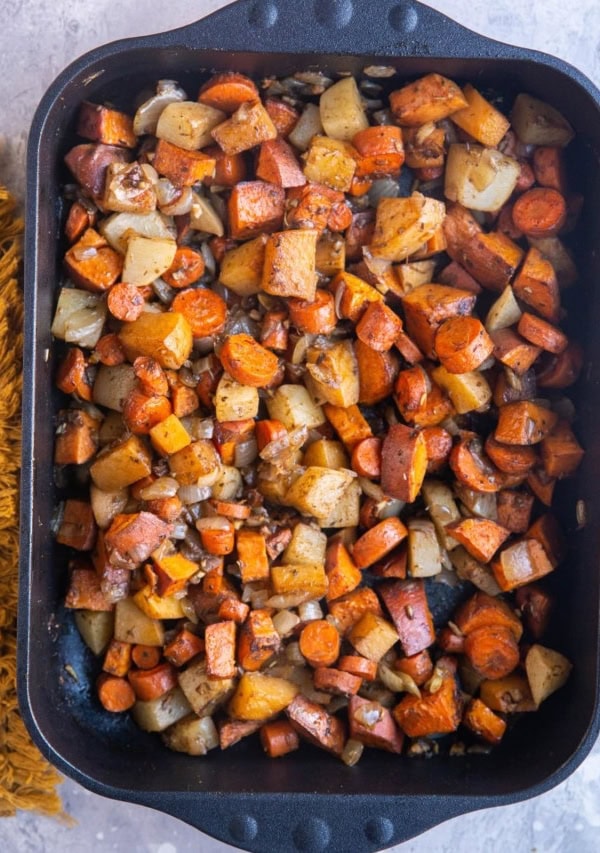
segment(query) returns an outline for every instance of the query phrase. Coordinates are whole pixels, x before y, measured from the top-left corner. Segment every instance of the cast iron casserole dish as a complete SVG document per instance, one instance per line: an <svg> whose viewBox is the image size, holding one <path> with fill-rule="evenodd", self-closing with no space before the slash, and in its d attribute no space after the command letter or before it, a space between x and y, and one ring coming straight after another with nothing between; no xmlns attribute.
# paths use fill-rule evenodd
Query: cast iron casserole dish
<svg viewBox="0 0 600 853"><path fill-rule="evenodd" d="M28 151L25 329L19 626L19 692L23 716L38 746L61 771L100 795L147 805L176 816L212 835L247 850L368 851L399 843L453 816L473 810L515 802L544 792L572 773L592 747L599 729L600 607L600 502L594 500L594 486L600 476L600 445L594 428L600 420L600 336L592 334L600 320L600 301L591 288L600 277L600 255L593 249L600 233L600 210L593 201L600 196L600 93L583 75L558 59L484 39L415 1L317 0L309 5L285 0L242 0L191 26L154 36L117 42L88 53L65 70L49 89L35 114ZM569 325L586 347L587 365L573 395L578 413L577 432L587 452L576 479L561 486L559 512L570 539L569 558L553 579L560 605L555 623L555 646L576 663L570 682L535 714L526 715L491 756L408 760L369 750L352 770L309 746L282 762L266 759L257 743L242 743L229 752L199 759L168 751L157 738L139 731L131 722L101 712L89 692L95 664L61 605L67 564L49 529L58 496L53 480L52 452L58 397L51 389L54 369L50 331L61 259L63 156L73 143L75 114L82 99L126 105L145 86L161 78L176 79L193 93L211 70L238 70L258 77L310 69L355 72L370 64L396 66L401 77L409 79L431 71L510 93L525 91L557 106L574 126L578 137L570 147L574 183L586 196L577 262L581 276L576 297L571 299ZM587 524L577 524L575 502L585 502ZM68 663L79 676L75 681L64 668Z"/></svg>

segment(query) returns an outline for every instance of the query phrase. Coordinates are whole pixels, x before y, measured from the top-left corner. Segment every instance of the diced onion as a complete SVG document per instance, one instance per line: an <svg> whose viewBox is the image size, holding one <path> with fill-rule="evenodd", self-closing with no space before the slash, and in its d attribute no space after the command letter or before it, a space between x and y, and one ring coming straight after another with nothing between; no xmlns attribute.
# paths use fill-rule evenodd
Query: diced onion
<svg viewBox="0 0 600 853"><path fill-rule="evenodd" d="M377 723L382 719L382 710L375 701L360 705L354 712L354 717L355 721L369 729L373 729Z"/></svg>
<svg viewBox="0 0 600 853"><path fill-rule="evenodd" d="M257 456L258 450L256 440L253 438L246 441L238 443L235 448L234 455L234 464L236 468L245 468L252 465Z"/></svg>
<svg viewBox="0 0 600 853"><path fill-rule="evenodd" d="M184 505L195 504L201 501L209 499L211 497L212 491L209 486L202 486L195 484L189 485L182 485L178 487L177 495Z"/></svg>
<svg viewBox="0 0 600 853"><path fill-rule="evenodd" d="M180 487L178 483L175 479L168 477L161 477L140 491L140 497L144 500L152 500L172 497L176 495Z"/></svg>
<svg viewBox="0 0 600 853"><path fill-rule="evenodd" d="M341 757L342 761L348 766L354 766L360 760L365 746L359 741L351 738L347 740L347 741L342 752Z"/></svg>
<svg viewBox="0 0 600 853"><path fill-rule="evenodd" d="M307 622L322 619L323 617L323 612L318 600L312 600L301 603L298 608L299 617L302 622Z"/></svg>
<svg viewBox="0 0 600 853"><path fill-rule="evenodd" d="M170 533L171 538L178 540L183 540L187 537L188 525L182 521L178 521L173 525L171 535Z"/></svg>
<svg viewBox="0 0 600 853"><path fill-rule="evenodd" d="M272 617L273 625L280 636L285 637L289 636L300 622L301 621L298 615L289 610L281 610Z"/></svg>
<svg viewBox="0 0 600 853"><path fill-rule="evenodd" d="M392 670L386 663L381 662L378 667L378 676L382 683L390 690L397 692L407 692L413 695L420 697L420 692L412 677L404 673Z"/></svg>

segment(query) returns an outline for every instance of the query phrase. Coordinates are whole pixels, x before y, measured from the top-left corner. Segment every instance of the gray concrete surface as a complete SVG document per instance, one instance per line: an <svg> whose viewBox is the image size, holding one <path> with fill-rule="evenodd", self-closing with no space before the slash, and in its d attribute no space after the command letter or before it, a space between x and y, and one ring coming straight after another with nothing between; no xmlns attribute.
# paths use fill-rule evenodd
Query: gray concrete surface
<svg viewBox="0 0 600 853"><path fill-rule="evenodd" d="M93 46L121 37L156 32L194 21L225 4L219 0L140 0L120 3L105 0L0 0L0 179L23 197L25 136L37 102L52 79L70 61ZM599 745L570 779L549 793L528 802L460 817L394 849L398 853L479 853L535 853L598 853L600 849L600 749ZM7 853L108 853L225 853L234 849L213 840L178 821L142 807L105 800L68 781L62 787L65 806L77 821L75 828L66 828L58 822L26 813L0 821L0 844ZM600 7L597 0L532 0L527 4L507 0L433 0L429 4L476 30L508 42L544 50L565 58L600 84Z"/></svg>

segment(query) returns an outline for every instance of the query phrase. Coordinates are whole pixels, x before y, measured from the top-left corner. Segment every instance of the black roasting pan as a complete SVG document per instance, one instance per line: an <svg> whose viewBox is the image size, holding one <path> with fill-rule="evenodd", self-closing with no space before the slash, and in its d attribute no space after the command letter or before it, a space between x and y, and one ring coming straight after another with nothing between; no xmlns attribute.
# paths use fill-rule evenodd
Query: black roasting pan
<svg viewBox="0 0 600 853"><path fill-rule="evenodd" d="M241 0L192 25L158 35L116 42L92 51L69 66L49 88L35 115L29 142L25 285L26 289L19 625L19 690L23 716L40 750L64 773L100 795L150 806L179 818L228 843L251 851L324 851L346 853L377 850L396 844L460 813L515 802L544 792L568 776L590 751L598 732L600 593L600 436L600 293L596 293L600 276L600 93L582 74L558 59L485 39L413 0ZM89 692L96 666L61 607L66 575L66 555L52 543L51 519L59 494L53 482L52 446L57 397L51 389L54 366L50 330L63 251L61 185L68 178L61 160L74 141L74 118L81 99L126 104L139 90L161 78L177 79L192 93L211 70L235 69L258 77L307 69L356 72L371 64L394 65L404 80L435 70L450 77L513 94L523 90L549 101L565 114L578 133L569 149L573 182L586 198L576 256L582 279L564 300L569 312L567 329L586 345L587 365L575 391L578 414L576 429L587 453L577 478L559 486L560 515L569 535L569 557L553 578L560 606L552 642L576 663L568 686L551 697L537 714L525 715L494 754L416 760L368 750L354 769L309 746L279 762L265 758L257 744L243 742L225 753L197 759L168 751L157 737L139 732L131 722L102 713Z"/></svg>

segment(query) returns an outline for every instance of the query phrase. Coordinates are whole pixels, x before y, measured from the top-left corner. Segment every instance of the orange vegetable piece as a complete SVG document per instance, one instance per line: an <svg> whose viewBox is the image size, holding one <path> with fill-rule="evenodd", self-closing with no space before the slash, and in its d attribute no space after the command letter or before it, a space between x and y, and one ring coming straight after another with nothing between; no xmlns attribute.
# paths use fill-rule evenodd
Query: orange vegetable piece
<svg viewBox="0 0 600 853"><path fill-rule="evenodd" d="M371 428L357 405L346 407L335 406L327 403L323 405L323 410L328 420L336 431L344 444L350 449L359 441L372 435Z"/></svg>
<svg viewBox="0 0 600 853"><path fill-rule="evenodd" d="M317 289L315 293L315 299L311 301L292 298L288 299L288 305L290 321L299 331L309 334L319 334L328 335L333 331L337 323L337 318L332 294L322 289Z"/></svg>
<svg viewBox="0 0 600 853"><path fill-rule="evenodd" d="M219 606L218 611L219 618L225 620L232 620L234 623L241 624L246 620L250 609L247 604L232 597L226 597Z"/></svg>
<svg viewBox="0 0 600 853"><path fill-rule="evenodd" d="M536 539L527 538L502 550L492 564L492 568L496 580L502 591L509 591L539 579L552 571L554 568L543 546Z"/></svg>
<svg viewBox="0 0 600 853"><path fill-rule="evenodd" d="M549 435L545 436L541 443L541 457L547 476L561 478L572 476L579 466L585 452L577 440L568 422L560 421Z"/></svg>
<svg viewBox="0 0 600 853"><path fill-rule="evenodd" d="M404 540L408 534L406 527L398 518L392 517L383 520L366 532L355 542L352 552L353 558L358 568L363 569L368 567L388 554Z"/></svg>
<svg viewBox="0 0 600 853"><path fill-rule="evenodd" d="M251 510L249 506L241 502L227 501L223 500L213 499L209 504L216 514L225 516L234 520L245 520L250 516Z"/></svg>
<svg viewBox="0 0 600 853"><path fill-rule="evenodd" d="M211 186L228 187L234 187L236 184L245 180L247 172L245 159L243 154L239 153L235 154L227 153L221 149L219 145L211 145L203 149L204 153L215 161L214 173L210 176L205 176L204 181L205 185ZM220 263L220 259L214 251L216 260ZM227 238L217 238L214 240L222 240Z"/></svg>
<svg viewBox="0 0 600 853"><path fill-rule="evenodd" d="M140 288L132 284L119 283L112 286L109 291L107 297L107 305L110 312L116 319L126 322L132 322L137 319L142 314L145 302L143 294Z"/></svg>
<svg viewBox="0 0 600 853"><path fill-rule="evenodd" d="M456 288L435 284L423 284L413 290L402 298L407 333L425 355L431 358L435 358L435 339L437 331L444 321L452 317L471 314L477 297L472 292L460 290Z"/></svg>
<svg viewBox="0 0 600 853"><path fill-rule="evenodd" d="M455 475L460 482L469 488L481 492L497 492L503 486L503 476L488 459L484 453L479 437L471 432L461 437L460 441L454 445L449 458L449 464Z"/></svg>
<svg viewBox="0 0 600 853"><path fill-rule="evenodd" d="M480 687L480 697L486 706L493 710L505 713L529 712L537 709L532 697L527 677L519 674L513 674L502 679L492 680L482 680Z"/></svg>
<svg viewBox="0 0 600 853"><path fill-rule="evenodd" d="M551 513L545 513L536 520L527 531L526 539L536 539L542 546L550 562L554 568L565 558L567 551L566 541L563 532L556 519Z"/></svg>
<svg viewBox="0 0 600 853"><path fill-rule="evenodd" d="M68 275L75 284L89 291L99 293L106 291L117 281L122 272L123 260L121 255L109 246L106 240L92 228L88 228L79 239L66 253L64 259L64 264Z"/></svg>
<svg viewBox="0 0 600 853"><path fill-rule="evenodd" d="M254 733L260 728L260 721L250 720L252 721L238 720L223 720L217 724L219 735L219 743L221 750L226 749L238 742L245 737Z"/></svg>
<svg viewBox="0 0 600 853"><path fill-rule="evenodd" d="M513 533L524 533L529 526L531 513L533 508L534 496L529 493L507 489L504 489L498 492L497 501L497 519L499 524L506 529Z"/></svg>
<svg viewBox="0 0 600 853"><path fill-rule="evenodd" d="M281 639L273 624L270 614L265 610L258 609L251 611L240 629L237 648L237 659L240 666L247 671L257 671L271 658L279 651L281 644Z"/></svg>
<svg viewBox="0 0 600 853"><path fill-rule="evenodd" d="M167 522L174 522L181 514L183 508L183 504L177 495L171 497L154 499L146 502L146 508L161 519Z"/></svg>
<svg viewBox="0 0 600 853"><path fill-rule="evenodd" d="M281 187L262 181L245 181L237 184L233 187L228 204L229 223L231 236L235 239L248 239L258 236L263 232L270 233L277 231L282 227L285 203L285 192Z"/></svg>
<svg viewBox="0 0 600 853"><path fill-rule="evenodd" d="M169 392L169 386L166 375L164 370L156 359L149 356L139 356L134 360L133 365L134 372L139 383L142 392L149 395L160 395L167 396Z"/></svg>
<svg viewBox="0 0 600 853"><path fill-rule="evenodd" d="M57 542L80 551L88 551L92 549L96 539L97 529L91 505L86 501L67 499L64 505L64 509L61 523L56 535Z"/></svg>
<svg viewBox="0 0 600 853"><path fill-rule="evenodd" d="M373 575L384 578L397 578L404 579L407 575L407 548L402 546L393 551L383 559L371 567L370 570Z"/></svg>
<svg viewBox="0 0 600 853"><path fill-rule="evenodd" d="M472 699L468 704L463 715L463 724L477 735L487 742L494 744L498 744L501 740L506 729L506 722L485 705L480 699Z"/></svg>
<svg viewBox="0 0 600 853"><path fill-rule="evenodd" d="M287 708L286 713L294 729L303 737L311 743L333 754L340 756L343 750L345 739L345 728L343 722L338 718L329 713L320 705L306 698L299 692Z"/></svg>
<svg viewBox="0 0 600 853"><path fill-rule="evenodd" d="M128 674L128 679L134 691L137 698L143 701L149 701L160 697L176 686L177 682L176 670L170 662L164 662L148 670L130 670Z"/></svg>
<svg viewBox="0 0 600 853"><path fill-rule="evenodd" d="M306 178L298 162L296 155L290 145L282 137L271 139L261 142L256 169L256 176L261 179L285 188L300 186L306 184Z"/></svg>
<svg viewBox="0 0 600 853"><path fill-rule="evenodd" d="M89 228L94 226L95 222L96 214L78 201L74 201L70 208L65 225L65 235L69 243L73 243L80 239L85 231Z"/></svg>
<svg viewBox="0 0 600 853"><path fill-rule="evenodd" d="M435 336L435 350L439 360L448 372L458 374L476 370L490 356L494 349L494 344L483 325L477 318L469 316L458 316L446 320L438 329Z"/></svg>
<svg viewBox="0 0 600 853"><path fill-rule="evenodd" d="M208 553L219 556L223 556L233 552L235 544L235 528L232 522L228 519L218 516L213 519L209 518L200 519L198 528L203 546Z"/></svg>
<svg viewBox="0 0 600 853"><path fill-rule="evenodd" d="M352 144L359 154L355 175L359 178L367 176L372 177L378 177L386 175L398 176L404 161L404 153L401 129L394 125L381 125L368 127L356 133L352 140Z"/></svg>
<svg viewBox="0 0 600 853"><path fill-rule="evenodd" d="M527 484L536 497L546 506L551 506L554 490L556 483L556 479L549 476L542 467L537 467L530 471L527 476Z"/></svg>
<svg viewBox="0 0 600 853"><path fill-rule="evenodd" d="M451 261L441 272L437 274L437 279L440 283L478 294L482 292L482 288L469 272L456 261Z"/></svg>
<svg viewBox="0 0 600 853"><path fill-rule="evenodd" d="M399 637L400 643L406 656L412 656L429 647L435 641L435 633L432 616L429 606L423 581L418 579L408 580L389 580L382 582L377 589L391 617Z"/></svg>
<svg viewBox="0 0 600 853"><path fill-rule="evenodd" d="M497 359L510 368L519 376L525 374L532 366L540 354L541 348L529 343L509 328L505 328L492 332L491 337L494 347L494 355Z"/></svg>
<svg viewBox="0 0 600 853"><path fill-rule="evenodd" d="M215 293L205 288L184 289L176 294L171 306L172 310L182 314L191 326L194 338L210 337L222 331L225 324L227 313L227 307L223 299Z"/></svg>
<svg viewBox="0 0 600 853"><path fill-rule="evenodd" d="M300 652L312 667L326 667L331 665L338 659L340 648L340 636L336 628L324 619L319 619L307 623L302 630L299 637Z"/></svg>
<svg viewBox="0 0 600 853"><path fill-rule="evenodd" d="M447 463L453 444L452 436L442 426L428 426L422 429L422 434L425 440L427 456L427 473L434 473L438 471Z"/></svg>
<svg viewBox="0 0 600 853"><path fill-rule="evenodd" d="M397 659L394 664L395 669L410 676L417 686L421 686L427 682L431 677L433 673L433 663L430 655L426 648L420 652Z"/></svg>
<svg viewBox="0 0 600 853"><path fill-rule="evenodd" d="M491 559L498 549L510 535L510 531L506 530L490 519L476 518L467 518L445 525L445 530L455 539L460 542L474 558L486 564Z"/></svg>
<svg viewBox="0 0 600 853"><path fill-rule="evenodd" d="M540 640L546 632L554 605L554 601L551 595L537 584L530 584L515 590L515 601L520 610L526 626L534 640Z"/></svg>
<svg viewBox="0 0 600 853"><path fill-rule="evenodd" d="M258 101L260 96L255 84L249 77L238 72L229 71L216 74L212 77L201 87L198 97L198 101L219 110L229 113L234 112L243 103Z"/></svg>
<svg viewBox="0 0 600 853"><path fill-rule="evenodd" d="M338 302L338 312L341 317L357 323L371 302L383 301L381 294L373 287L362 279L348 272L344 271L337 274L331 283L330 287L335 294ZM341 295L337 294L341 288Z"/></svg>
<svg viewBox="0 0 600 853"><path fill-rule="evenodd" d="M366 345L361 340L356 340L354 346L355 357L357 361L359 377L359 403L367 405L373 405L389 396L392 391L394 382L399 368L398 359L395 353L377 351Z"/></svg>
<svg viewBox="0 0 600 853"><path fill-rule="evenodd" d="M528 251L522 266L513 283L514 295L531 307L544 318L554 323L558 322L560 310L560 295L556 274L551 264L536 248L532 247Z"/></svg>
<svg viewBox="0 0 600 853"><path fill-rule="evenodd" d="M582 369L584 360L583 351L578 343L573 342L568 344L567 348L556 358L551 360L541 369L537 375L537 382L540 388L564 388L573 384L577 379Z"/></svg>
<svg viewBox="0 0 600 853"><path fill-rule="evenodd" d="M259 452L263 450L270 442L283 439L287 434L287 430L283 423L275 419L260 420L256 422L255 431L256 439Z"/></svg>
<svg viewBox="0 0 600 853"><path fill-rule="evenodd" d="M291 132L295 126L299 118L299 113L295 108L281 100L274 98L266 98L264 102L265 108L277 130L280 136L286 138Z"/></svg>
<svg viewBox="0 0 600 853"><path fill-rule="evenodd" d="M328 602L335 600L356 588L362 582L362 575L344 544L338 540L327 546L325 568L328 579L328 589L326 597Z"/></svg>
<svg viewBox="0 0 600 853"><path fill-rule="evenodd" d="M270 758L277 758L287 754L299 748L300 743L298 735L291 724L286 720L277 720L263 725L260 730L260 738L263 749Z"/></svg>
<svg viewBox="0 0 600 853"><path fill-rule="evenodd" d="M520 401L513 403L509 403L499 408L498 421L495 432L495 437L497 441L507 444L516 445L531 445L541 442L555 427L558 417L554 412L530 401Z"/></svg>
<svg viewBox="0 0 600 853"><path fill-rule="evenodd" d="M132 647L130 643L118 641L113 639L109 644L105 654L102 668L104 672L114 676L121 677L126 676L131 664L132 656Z"/></svg>
<svg viewBox="0 0 600 853"><path fill-rule="evenodd" d="M88 364L83 352L79 347L70 347L58 368L56 378L56 384L59 389L67 394L75 394L81 399L91 403L92 397L92 388L87 376L86 371Z"/></svg>
<svg viewBox="0 0 600 853"><path fill-rule="evenodd" d="M443 677L440 688L434 693L423 692L420 697L412 695L406 695L392 711L393 717L402 730L410 737L424 737L434 734L450 733L457 729L461 720L461 700L456 680L453 675L448 674Z"/></svg>
<svg viewBox="0 0 600 853"><path fill-rule="evenodd" d="M436 639L437 646L443 651L448 654L462 654L464 651L464 643L465 639L463 635L457 635L450 627L446 627L439 630Z"/></svg>
<svg viewBox="0 0 600 853"><path fill-rule="evenodd" d="M156 146L152 165L160 175L165 176L174 186L183 187L191 186L207 178L212 177L215 171L215 159L204 151L186 150L163 139L158 139Z"/></svg>
<svg viewBox="0 0 600 853"><path fill-rule="evenodd" d="M227 337L220 351L219 356L224 369L237 381L241 384L259 388L268 386L273 380L279 367L279 362L276 355L262 346L250 335L241 333Z"/></svg>
<svg viewBox="0 0 600 853"><path fill-rule="evenodd" d="M181 384L171 388L171 402L173 414L180 418L184 417L193 413L199 408L200 401L197 392L193 389Z"/></svg>
<svg viewBox="0 0 600 853"><path fill-rule="evenodd" d="M287 349L289 341L289 336L287 320L287 313L283 311L267 311L264 316L261 329L260 342L265 348L284 353Z"/></svg>
<svg viewBox="0 0 600 853"><path fill-rule="evenodd" d="M385 352L393 346L402 330L402 322L396 313L383 302L379 301L369 302L356 327L356 334L361 341L372 349Z"/></svg>
<svg viewBox="0 0 600 853"><path fill-rule="evenodd" d="M500 470L509 474L519 475L527 473L536 463L538 458L535 449L530 446L506 445L496 440L492 434L486 439L485 446L485 450L490 459Z"/></svg>
<svg viewBox="0 0 600 853"><path fill-rule="evenodd" d="M386 495L408 502L413 502L420 491L427 467L427 458L425 441L421 433L402 424L394 424L389 429L383 441L382 448L382 463L381 486Z"/></svg>
<svg viewBox="0 0 600 853"><path fill-rule="evenodd" d="M373 681L377 676L377 662L370 660L359 655L344 655L339 658L338 665L338 670L349 673L364 681Z"/></svg>
<svg viewBox="0 0 600 853"><path fill-rule="evenodd" d="M500 625L509 629L513 634L518 643L522 635L522 625L519 619L509 605L501 599L491 596L479 590L459 607L454 614L453 621L462 633L466 636L480 628L495 625Z"/></svg>
<svg viewBox="0 0 600 853"><path fill-rule="evenodd" d="M135 388L127 397L123 406L123 420L132 433L140 435L148 434L152 428L166 419L171 413L171 405L169 399L165 396L153 394L148 395Z"/></svg>
<svg viewBox="0 0 600 853"><path fill-rule="evenodd" d="M558 190L547 187L535 187L522 194L515 202L513 206L512 215L515 226L529 237L540 237L556 235L566 221L566 203L564 198Z"/></svg>
<svg viewBox="0 0 600 853"><path fill-rule="evenodd" d="M360 587L349 592L333 601L328 602L329 613L333 617L341 635L346 636L352 627L367 613L373 613L378 616L382 616L382 612L378 597L373 590L367 587Z"/></svg>
<svg viewBox="0 0 600 853"><path fill-rule="evenodd" d="M424 357L421 351L417 346L405 332L401 331L398 335L395 341L395 345L403 357L409 364L413 365L423 361Z"/></svg>
<svg viewBox="0 0 600 853"><path fill-rule="evenodd" d="M391 110L395 118L400 125L416 126L443 119L460 109L467 107L468 103L460 89L453 81L437 73L430 73L390 93L389 100Z"/></svg>
<svg viewBox="0 0 600 853"><path fill-rule="evenodd" d="M185 628L180 630L174 638L169 643L165 645L163 652L166 659L174 665L178 667L182 666L197 655L204 651L205 646L204 640Z"/></svg>
<svg viewBox="0 0 600 853"><path fill-rule="evenodd" d="M544 146L539 146L534 149L533 156L533 170L537 183L544 187L552 188L558 192L564 197L567 188L566 173L562 150L556 147Z"/></svg>
<svg viewBox="0 0 600 853"><path fill-rule="evenodd" d="M101 580L94 567L86 561L78 559L70 562L69 567L70 574L68 588L65 600L65 607L72 609L83 609L97 611L110 611L114 610L114 604L107 599L101 587Z"/></svg>
<svg viewBox="0 0 600 853"><path fill-rule="evenodd" d="M174 259L170 267L162 276L165 282L176 289L182 289L188 287L203 276L205 269L205 263L202 254L188 247L181 246L177 248Z"/></svg>
<svg viewBox="0 0 600 853"><path fill-rule="evenodd" d="M83 138L108 145L112 145L130 148L135 148L137 144L137 138L133 131L133 119L125 113L112 108L84 101L79 109L76 133Z"/></svg>
<svg viewBox="0 0 600 853"><path fill-rule="evenodd" d="M119 338L117 334L109 333L99 339L94 349L94 354L102 364L109 366L115 366L123 363L127 360Z"/></svg>
<svg viewBox="0 0 600 853"><path fill-rule="evenodd" d="M529 341L539 347L547 351L558 355L564 351L568 345L568 339L564 333L546 321L538 317L527 312L523 312L518 324L517 329L520 334Z"/></svg>
<svg viewBox="0 0 600 853"><path fill-rule="evenodd" d="M98 432L99 422L82 410L76 409L71 409L59 412L60 430L56 436L54 451L54 461L56 465L75 464L82 464L90 460L96 453L98 446Z"/></svg>
<svg viewBox="0 0 600 853"><path fill-rule="evenodd" d="M517 667L520 657L518 645L513 633L510 629L500 625L492 625L478 628L467 635L464 648L465 654L474 669L481 675L488 679L502 678L510 674Z"/></svg>
<svg viewBox="0 0 600 853"><path fill-rule="evenodd" d="M171 529L169 525L149 512L141 511L137 513L118 514L113 520L110 526L104 533L104 543L108 559L112 566L119 568L134 569L149 558L150 554L158 548L161 543L169 534Z"/></svg>
<svg viewBox="0 0 600 853"><path fill-rule="evenodd" d="M207 625L204 635L207 672L209 678L234 678L237 674L236 659L236 625L234 621L228 620Z"/></svg>
<svg viewBox="0 0 600 853"><path fill-rule="evenodd" d="M352 451L351 462L351 467L361 476L373 479L379 478L381 473L381 450L382 440L377 437L371 437L362 440L355 445Z"/></svg>
<svg viewBox="0 0 600 853"><path fill-rule="evenodd" d="M131 659L138 669L148 670L152 669L159 664L161 653L159 648L155 646L151 646L140 644L136 644L131 647Z"/></svg>
<svg viewBox="0 0 600 853"><path fill-rule="evenodd" d="M362 679L349 673L330 667L316 667L314 674L314 684L316 689L335 695L348 697L356 694L360 688L362 683Z"/></svg>
<svg viewBox="0 0 600 853"><path fill-rule="evenodd" d="M131 685L125 678L104 673L99 676L96 684L99 701L106 710L115 713L120 713L129 710L136 703L136 695Z"/></svg>

